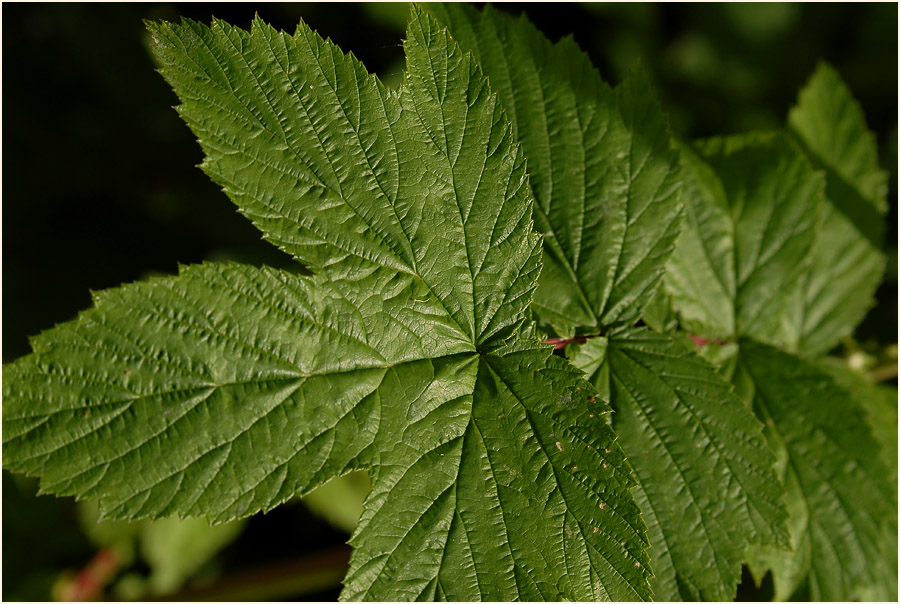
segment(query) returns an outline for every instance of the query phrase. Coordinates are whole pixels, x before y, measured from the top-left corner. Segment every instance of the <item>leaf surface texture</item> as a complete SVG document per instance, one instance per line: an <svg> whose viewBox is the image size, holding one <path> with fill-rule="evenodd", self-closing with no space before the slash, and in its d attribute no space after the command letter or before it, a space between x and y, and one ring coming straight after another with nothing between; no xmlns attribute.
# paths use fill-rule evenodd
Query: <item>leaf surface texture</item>
<svg viewBox="0 0 900 604"><path fill-rule="evenodd" d="M661 600L733 600L746 546L751 542L786 545L788 538L782 488L772 468L774 460L762 436L762 425L724 379L688 345L671 337L637 327L608 338L588 340L572 361L586 371L602 392L604 380L615 409L614 426L640 484L634 493L647 521L652 549L654 598Z"/></svg>
<svg viewBox="0 0 900 604"><path fill-rule="evenodd" d="M843 601L868 598L883 599L896 587L896 567L884 562L886 557L896 555L884 546L891 541L890 530L896 534L896 486L892 484L892 473L882 460L881 447L867 424L865 409L856 402L854 394L835 383L828 374L809 362L764 344L743 340L737 374L744 373L745 391L751 394L755 411L766 422L766 436L778 459L787 494L792 552L780 552L765 548L754 550L749 560L757 578L770 568L774 575L776 599Z"/></svg>
<svg viewBox="0 0 900 604"><path fill-rule="evenodd" d="M561 334L596 333L607 327L634 324L657 290L680 228L682 208L678 195L681 182L678 172L677 153L670 149L668 125L641 67L616 88L609 87L570 36L554 45L524 17L514 21L488 6L482 12L462 4L435 4L428 7L447 26L463 48L473 51L501 99L526 156L535 203L535 225L544 236L544 266L532 307L539 320Z"/></svg>
<svg viewBox="0 0 900 604"><path fill-rule="evenodd" d="M676 485L676 493L650 485L651 497L636 489L643 513L650 521L655 598L733 597L740 570L743 532L761 531L759 540L786 542L782 496L758 423L729 391L728 384L698 357L685 371L700 370L695 380L659 388L655 375L669 361L678 364L680 357L666 348L672 341L626 330L660 294L660 307L668 304L658 287L681 224L677 152L671 149L667 123L640 68L615 89L606 84L570 37L552 45L527 19L511 20L488 7L482 13L464 5L445 4L428 6L464 47L473 51L497 90L526 153L535 204L535 223L544 235L544 268L532 308L539 320L560 335L610 333L609 338L594 338L580 347L575 362L588 373L601 395L633 415L679 406L666 429L656 435L659 448L682 447L662 464L673 471L707 464L716 471L706 477L699 471ZM646 430L634 429L623 444L641 483L653 484L660 461L646 458ZM639 349L642 336L669 355L642 357L650 366L635 363L620 352L632 344ZM747 430L745 449L730 454L722 445L738 427ZM690 391L705 378L712 380L700 401L679 399L677 387ZM682 520L685 514L712 527L698 537L697 524ZM715 456L698 462L699 447L714 448ZM714 410L718 396L726 396L726 411ZM718 449L708 443L709 433L718 434ZM698 560L714 556L715 569ZM690 417L691 404L705 409ZM692 497L685 484L701 495ZM671 486L668 476L659 483ZM606 362L607 353L618 362Z"/></svg>
<svg viewBox="0 0 900 604"><path fill-rule="evenodd" d="M851 333L872 305L874 293L884 271L883 241L886 175L879 167L874 136L868 130L860 107L834 69L822 63L810 79L788 117L788 134L741 135L682 145L682 162L685 168L686 227L670 265L666 281L684 326L695 334L712 338L732 339L743 335L812 356L822 355ZM822 195L813 192L817 178L822 180ZM809 166L818 174L811 177Z"/></svg>

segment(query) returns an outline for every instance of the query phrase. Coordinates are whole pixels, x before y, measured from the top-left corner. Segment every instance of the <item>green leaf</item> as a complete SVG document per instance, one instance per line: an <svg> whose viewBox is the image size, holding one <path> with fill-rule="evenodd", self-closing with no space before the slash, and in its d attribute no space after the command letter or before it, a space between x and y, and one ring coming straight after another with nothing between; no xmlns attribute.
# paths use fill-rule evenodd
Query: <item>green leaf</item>
<svg viewBox="0 0 900 604"><path fill-rule="evenodd" d="M512 21L488 6L482 12L463 4L428 5L463 47L474 53L501 99L527 157L530 179L536 202L535 225L544 235L544 267L532 307L539 318L561 335L598 332L601 328L634 323L657 291L680 228L682 206L678 198L677 153L671 150L668 126L643 70L638 68L615 90L608 86L570 36L554 45L524 17Z"/></svg>
<svg viewBox="0 0 900 604"><path fill-rule="evenodd" d="M749 542L787 545L783 491L773 470L774 460L762 436L762 424L733 392L729 384L691 348L674 338L641 329L631 329L606 339L595 337L581 347L573 362L587 372L591 380L606 380L615 409L614 425L640 484L634 494L648 522L655 577L651 582L657 600L729 600L734 599L745 547ZM605 351L605 363L599 368L595 359Z"/></svg>
<svg viewBox="0 0 900 604"><path fill-rule="evenodd" d="M727 136L698 142L695 150L686 145L681 146L686 185L683 197L687 206L685 228L669 266L666 283L685 328L696 335L712 339L733 339L744 335L775 344L796 347L802 333L804 280L821 220L819 209L823 198L824 180L785 136L779 134Z"/></svg>
<svg viewBox="0 0 900 604"><path fill-rule="evenodd" d="M132 562L135 556L135 548L139 534L145 521L131 522L124 520L101 520L100 508L95 501L88 500L77 503L77 513L81 530L97 548L112 548L125 567Z"/></svg>
<svg viewBox="0 0 900 604"><path fill-rule="evenodd" d="M178 589L218 553L236 539L244 528L244 521L238 521L210 526L206 520L197 518L178 519L174 518L164 518L154 521L148 521L142 527L140 537L142 555L151 569L149 584L152 593L160 595L173 593Z"/></svg>
<svg viewBox="0 0 900 604"><path fill-rule="evenodd" d="M249 33L222 23L148 24L163 73L183 102L179 108L208 155L202 166L268 238L312 269L313 277L239 265L201 265L182 269L180 275L98 293L95 308L33 340L34 353L4 368L4 466L41 477L44 491L98 499L107 516L137 518L172 514L209 516L221 522L263 511L351 470L369 471L373 485L357 531L343 599L647 599L649 595L645 527L630 492L634 479L598 402L589 416L591 389L580 373L522 330L540 267L540 237L532 231L531 199L522 155L503 112L478 66L434 20L414 8L406 35L407 72L400 90L387 90L354 59L300 24L294 37L277 32L256 19Z"/></svg>
<svg viewBox="0 0 900 604"><path fill-rule="evenodd" d="M810 356L826 352L851 333L874 302L874 294L884 272L885 259L881 249L884 233L884 213L886 209L887 174L880 169L874 135L868 131L861 108L833 68L822 63L800 93L797 104L788 115L789 128L798 139L816 168L824 171L827 177L826 202L822 207L824 220L818 245L814 249L811 266L806 277L803 328L798 347Z"/></svg>
<svg viewBox="0 0 900 604"><path fill-rule="evenodd" d="M251 34L215 20L210 28L188 21L181 27L151 26L161 70L183 101L178 110L198 137L206 155L202 167L271 241L341 287L344 282L358 286L361 299L351 299L352 304L365 304L369 291L381 291L389 285L405 307L414 299L420 314L439 316L446 326L434 335L480 345L510 334L527 302L539 264L539 238L530 231L530 215L517 209L529 198L524 160L476 64L457 50L436 43L446 34L413 21L422 44L407 44L408 68L402 93L384 88L352 55L346 55L301 23L293 38L255 21Z"/></svg>
<svg viewBox="0 0 900 604"><path fill-rule="evenodd" d="M879 444L866 424L864 411L852 394L838 386L828 375L809 362L766 345L744 339L741 343L739 372L747 374L745 383L753 383L752 401L757 414L765 420L767 438L778 459L787 492L792 553L757 548L751 556L751 567L758 578L768 569L773 571L776 599L847 601L896 588L896 571L884 563L884 542L887 531L896 531L896 499L889 472L882 461Z"/></svg>
<svg viewBox="0 0 900 604"><path fill-rule="evenodd" d="M666 291L661 286L646 307L642 318L645 324L652 329L660 333L671 333L678 329L678 320L677 315L672 307L671 297Z"/></svg>
<svg viewBox="0 0 900 604"><path fill-rule="evenodd" d="M111 549L125 571L133 565L136 551L139 545L143 560L151 571L148 580L138 579L134 586L137 590L136 597L151 595L163 596L173 593L222 550L239 536L245 526L245 521L237 521L211 526L205 519L195 518L180 519L171 517L154 520L145 519L138 521L116 520L100 520L101 514L96 502L89 500L77 504L81 528L98 548Z"/></svg>
<svg viewBox="0 0 900 604"><path fill-rule="evenodd" d="M712 338L726 338L735 333L735 299L737 291L735 280L734 223L723 184L712 167L687 145L680 145L684 184L681 194L686 206L684 225L666 275L666 289L671 292L672 305L677 309L683 326L690 332Z"/></svg>
<svg viewBox="0 0 900 604"><path fill-rule="evenodd" d="M374 440L378 427L378 389L395 387L390 378L432 365L412 334L369 333L374 313L360 313L326 280L240 265L205 264L182 268L181 275L95 293L95 309L32 340L33 354L4 367L4 465L15 471L40 475L42 491L98 499L105 518L135 518L171 515L209 516L220 522L266 510L350 467ZM392 349L392 343L407 347L406 351Z"/></svg>
<svg viewBox="0 0 900 604"><path fill-rule="evenodd" d="M356 472L342 476L336 477L303 497L303 503L315 514L323 518L337 528L349 534L355 530L362 512L365 500L371 489L369 477L365 472Z"/></svg>
<svg viewBox="0 0 900 604"><path fill-rule="evenodd" d="M881 250L886 175L879 169L874 137L867 129L861 109L833 69L822 64L807 84L788 118L790 131L814 169L822 173L826 184L821 204L812 190L820 177L813 176L783 137L739 136L698 143L696 153L684 145L686 227L670 266L667 281L685 328L704 337L731 339L744 335L813 356L826 352L851 332L872 305L874 292L881 279L885 261Z"/></svg>
<svg viewBox="0 0 900 604"><path fill-rule="evenodd" d="M898 523L896 506L898 485L898 390L894 388L871 383L863 374L832 358L826 358L817 366L834 379L837 384L848 393L865 412L865 418L869 428L880 446L882 462L888 470L888 480L894 497L891 512L886 520L880 543L883 553L878 563L885 578L883 584L861 589L857 597L863 601L896 601L898 596Z"/></svg>
<svg viewBox="0 0 900 604"><path fill-rule="evenodd" d="M408 470L381 465L358 532L350 543L364 551L378 551L379 556L353 556L344 598L358 599L401 590L411 596L442 600L484 599L489 600L608 599L649 597L649 591L638 592L632 585L644 579L647 561L643 536L635 524L642 524L631 496L625 497L625 488L633 484L620 448L610 446L614 437L600 416L578 424L571 420L585 415L587 406L577 373L560 358L551 356L545 347L515 345L496 356L487 356L478 364L469 422L463 435ZM410 533L397 534L397 513L422 518ZM438 496L410 498L411 492L424 479ZM570 384L569 390L560 392L559 383ZM601 413L606 406L594 403Z"/></svg>
<svg viewBox="0 0 900 604"><path fill-rule="evenodd" d="M821 63L799 94L797 105L791 109L788 118L790 129L802 142L817 166L821 165L830 172L829 178L833 177L856 189L862 201L883 213L887 210L887 173L880 169L875 135L868 130L862 109L835 69L826 63Z"/></svg>
<svg viewBox="0 0 900 604"><path fill-rule="evenodd" d="M890 481L897 483L898 461L898 393L896 388L872 383L863 373L849 368L846 364L831 357L826 357L817 366L830 376L842 388L851 394L856 402L864 409L866 420L881 448L883 462L890 471Z"/></svg>

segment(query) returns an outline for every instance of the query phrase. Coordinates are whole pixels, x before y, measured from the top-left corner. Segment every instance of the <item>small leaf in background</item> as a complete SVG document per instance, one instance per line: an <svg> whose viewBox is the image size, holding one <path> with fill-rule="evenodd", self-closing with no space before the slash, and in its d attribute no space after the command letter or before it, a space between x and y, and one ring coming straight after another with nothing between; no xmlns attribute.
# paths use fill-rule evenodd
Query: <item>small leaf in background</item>
<svg viewBox="0 0 900 604"><path fill-rule="evenodd" d="M788 119L789 130L797 137L815 167L824 171L827 178L826 201L822 206L823 222L818 242L813 252L811 265L805 278L805 293L802 334L798 346L806 355L815 356L826 352L851 333L874 303L874 293L884 274L885 258L882 249L885 225L887 173L880 169L875 137L868 129L860 106L834 69L822 63L799 94L797 105L791 109Z"/></svg>
<svg viewBox="0 0 900 604"><path fill-rule="evenodd" d="M149 578L150 594L161 595L173 593L206 564L220 551L234 540L244 528L244 521L235 521L211 526L207 520L199 518L180 519L171 517L152 521L145 521L140 532L140 545L143 558L152 569Z"/></svg>
<svg viewBox="0 0 900 604"><path fill-rule="evenodd" d="M666 285L683 323L691 334L710 339L731 339L746 334L760 340L797 349L803 327L802 299L804 279L821 222L820 207L823 202L824 180L784 135L775 134L739 135L696 142L693 146L681 145L686 184L683 196L687 209L685 227L669 266Z"/></svg>
<svg viewBox="0 0 900 604"><path fill-rule="evenodd" d="M97 503L93 501L82 501L77 504L78 517L84 532L98 549L108 549L114 552L121 565L127 567L134 563L136 556L137 543L144 521L110 520L101 520L101 515Z"/></svg>
<svg viewBox="0 0 900 604"><path fill-rule="evenodd" d="M100 585L101 589L111 588L115 594L128 594L130 600L171 595L179 589L243 531L245 523L241 520L211 526L207 520L198 518L179 519L172 517L155 520L102 520L97 504L91 500L78 503L80 521L85 532L97 547L110 553L115 557L117 566L115 575L109 577L110 585ZM138 559L150 568L149 576L145 577L133 570ZM124 576L117 578L121 572Z"/></svg>
<svg viewBox="0 0 900 604"><path fill-rule="evenodd" d="M324 518L334 526L349 534L357 527L359 519L364 507L364 502L371 489L371 482L367 474L363 472L355 472L342 476L336 477L303 497L303 502L314 513Z"/></svg>

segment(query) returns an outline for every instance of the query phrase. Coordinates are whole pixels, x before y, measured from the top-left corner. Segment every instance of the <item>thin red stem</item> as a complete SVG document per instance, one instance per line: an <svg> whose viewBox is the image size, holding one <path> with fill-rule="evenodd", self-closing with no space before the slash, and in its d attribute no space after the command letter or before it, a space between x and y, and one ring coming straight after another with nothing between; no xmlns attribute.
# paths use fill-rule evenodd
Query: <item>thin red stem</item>
<svg viewBox="0 0 900 604"><path fill-rule="evenodd" d="M542 343L554 345L554 350L556 350L564 347L568 344L573 342L576 343L585 343L589 336L578 336L580 337L568 338L549 338Z"/></svg>
<svg viewBox="0 0 900 604"><path fill-rule="evenodd" d="M121 561L111 549L101 549L85 567L63 588L62 600L71 601L95 601L101 594L109 582L120 569Z"/></svg>
<svg viewBox="0 0 900 604"><path fill-rule="evenodd" d="M693 335L688 336L698 347L702 347L712 343L719 345L725 344L723 340L713 339L709 339Z"/></svg>

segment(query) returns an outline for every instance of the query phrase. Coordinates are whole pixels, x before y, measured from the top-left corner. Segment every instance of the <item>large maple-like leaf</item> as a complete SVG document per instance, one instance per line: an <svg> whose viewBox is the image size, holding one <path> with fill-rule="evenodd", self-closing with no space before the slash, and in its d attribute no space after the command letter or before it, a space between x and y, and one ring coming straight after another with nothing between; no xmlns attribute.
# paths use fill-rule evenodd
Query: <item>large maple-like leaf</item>
<svg viewBox="0 0 900 604"><path fill-rule="evenodd" d="M415 7L406 39L407 72L400 90L388 90L357 61L301 24L292 37L255 20L249 33L222 23L148 24L162 72L182 101L179 109L207 153L203 167L270 240L311 269L312 277L236 264L185 267L179 275L102 292L95 297L95 308L33 340L34 353L4 368L3 463L9 469L41 476L43 491L97 499L106 516L127 518L201 514L221 521L263 511L352 469L369 470L374 485L352 543L355 547L343 599L644 599L649 597L645 526L629 490L634 480L598 402L579 373L521 330L540 269L540 238L532 229L530 196L524 161L503 111L472 56L463 53L439 24Z"/></svg>

